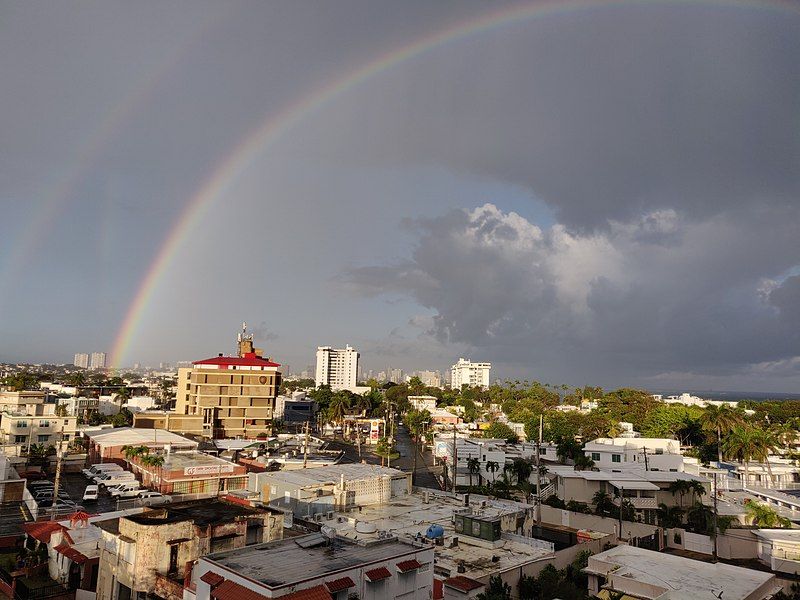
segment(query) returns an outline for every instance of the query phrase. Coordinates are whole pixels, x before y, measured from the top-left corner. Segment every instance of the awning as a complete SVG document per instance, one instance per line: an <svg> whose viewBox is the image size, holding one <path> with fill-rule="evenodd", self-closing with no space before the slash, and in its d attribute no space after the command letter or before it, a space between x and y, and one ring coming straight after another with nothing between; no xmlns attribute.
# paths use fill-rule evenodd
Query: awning
<svg viewBox="0 0 800 600"><path fill-rule="evenodd" d="M618 489L631 490L654 491L658 491L660 488L656 485L647 481L635 480L627 481L623 480L623 481L616 480L614 481L609 481L610 484Z"/></svg>
<svg viewBox="0 0 800 600"><path fill-rule="evenodd" d="M390 571L385 567L379 567L365 572L365 575L369 582L373 582L380 581L391 577Z"/></svg>
<svg viewBox="0 0 800 600"><path fill-rule="evenodd" d="M410 559L412 560L401 561L397 563L397 568L401 573L405 573L421 567L422 565L415 559Z"/></svg>
<svg viewBox="0 0 800 600"><path fill-rule="evenodd" d="M336 594L338 592L346 590L350 588L355 587L354 581L349 577L344 577L330 581L326 581L324 585L328 592L332 594Z"/></svg>

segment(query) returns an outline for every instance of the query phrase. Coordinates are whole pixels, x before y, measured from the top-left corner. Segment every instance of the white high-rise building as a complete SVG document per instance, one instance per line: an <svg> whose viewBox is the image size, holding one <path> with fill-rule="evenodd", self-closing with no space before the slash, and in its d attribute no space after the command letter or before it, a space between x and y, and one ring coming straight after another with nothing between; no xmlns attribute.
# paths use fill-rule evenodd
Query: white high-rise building
<svg viewBox="0 0 800 600"><path fill-rule="evenodd" d="M451 377L450 384L452 389L460 389L464 384L474 387L480 387L485 388L489 387L491 363L485 362L479 363L475 363L461 357L458 362L451 367Z"/></svg>
<svg viewBox="0 0 800 600"><path fill-rule="evenodd" d="M74 366L82 368L88 368L89 364L89 353L76 353L74 356Z"/></svg>
<svg viewBox="0 0 800 600"><path fill-rule="evenodd" d="M105 368L106 364L106 353L102 352L93 352L91 355L90 369L101 369Z"/></svg>
<svg viewBox="0 0 800 600"><path fill-rule="evenodd" d="M334 390L345 390L356 391L357 381L359 353L348 344L345 349L335 349L329 346L318 347L316 358L316 373L315 380L317 386L328 385Z"/></svg>

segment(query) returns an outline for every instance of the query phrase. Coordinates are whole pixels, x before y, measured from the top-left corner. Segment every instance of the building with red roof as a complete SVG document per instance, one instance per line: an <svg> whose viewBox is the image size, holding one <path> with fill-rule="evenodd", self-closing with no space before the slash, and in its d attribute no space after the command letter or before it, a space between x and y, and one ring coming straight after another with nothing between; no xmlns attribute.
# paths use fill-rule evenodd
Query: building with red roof
<svg viewBox="0 0 800 600"><path fill-rule="evenodd" d="M238 352L236 356L219 355L215 357L194 361L192 367L179 369L175 412L155 415L139 413L134 424L138 427L167 427L173 432L198 435L208 439L235 438L257 439L271 434L275 402L281 383L280 364L263 355L263 350L254 347L252 336L243 331L238 337Z"/></svg>

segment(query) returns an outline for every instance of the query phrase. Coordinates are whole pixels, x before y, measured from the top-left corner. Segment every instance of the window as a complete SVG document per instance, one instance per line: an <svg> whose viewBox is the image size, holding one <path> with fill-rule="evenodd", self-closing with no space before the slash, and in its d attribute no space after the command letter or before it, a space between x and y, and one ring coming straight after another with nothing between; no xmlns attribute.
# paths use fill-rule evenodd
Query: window
<svg viewBox="0 0 800 600"><path fill-rule="evenodd" d="M65 441L68 441L70 439L70 435L68 434L63 434L62 438L64 442Z"/></svg>
<svg viewBox="0 0 800 600"><path fill-rule="evenodd" d="M591 455L591 460L596 461L600 461L600 453L598 452L592 452Z"/></svg>
<svg viewBox="0 0 800 600"><path fill-rule="evenodd" d="M39 426L42 427L48 427L50 426L50 422L47 420L42 420L39 422Z"/></svg>
<svg viewBox="0 0 800 600"><path fill-rule="evenodd" d="M23 435L16 435L15 438L15 443L19 444L20 443L25 443L27 440L27 436Z"/></svg>
<svg viewBox="0 0 800 600"><path fill-rule="evenodd" d="M50 436L48 435L38 435L38 442L40 443L44 443L49 441Z"/></svg>
<svg viewBox="0 0 800 600"><path fill-rule="evenodd" d="M619 454L612 454L612 462L615 463L620 463L621 461L621 455Z"/></svg>
<svg viewBox="0 0 800 600"><path fill-rule="evenodd" d="M547 449L545 448L540 448L539 450L539 454L542 455L546 455Z"/></svg>
<svg viewBox="0 0 800 600"><path fill-rule="evenodd" d="M20 428L27 428L27 426L28 426L26 421L18 421L17 423L17 427Z"/></svg>
<svg viewBox="0 0 800 600"><path fill-rule="evenodd" d="M663 449L656 449L655 452L656 455L663 455L664 452Z"/></svg>

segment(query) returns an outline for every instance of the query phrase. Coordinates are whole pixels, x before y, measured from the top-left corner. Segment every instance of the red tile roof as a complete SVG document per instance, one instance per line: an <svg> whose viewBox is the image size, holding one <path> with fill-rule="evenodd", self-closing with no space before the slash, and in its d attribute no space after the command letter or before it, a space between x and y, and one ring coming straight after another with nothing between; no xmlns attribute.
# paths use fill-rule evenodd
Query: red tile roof
<svg viewBox="0 0 800 600"><path fill-rule="evenodd" d="M279 600L331 600L333 598L323 585L320 585L308 588L291 593L279 597Z"/></svg>
<svg viewBox="0 0 800 600"><path fill-rule="evenodd" d="M374 569L366 571L365 574L369 581L373 582L382 580L388 578L392 576L390 571L385 567L379 567Z"/></svg>
<svg viewBox="0 0 800 600"><path fill-rule="evenodd" d="M433 583L433 600L441 600L444 598L443 589L443 584L442 580L434 578Z"/></svg>
<svg viewBox="0 0 800 600"><path fill-rule="evenodd" d="M411 560L402 561L397 563L397 568L401 573L405 573L418 568L422 566L416 559L409 559Z"/></svg>
<svg viewBox="0 0 800 600"><path fill-rule="evenodd" d="M213 588L221 583L225 580L224 577L212 571L207 571L204 575L200 577L200 580L208 584Z"/></svg>
<svg viewBox="0 0 800 600"><path fill-rule="evenodd" d="M478 589L483 588L485 584L460 574L459 576L449 578L444 581L444 585L461 591L465 593Z"/></svg>
<svg viewBox="0 0 800 600"><path fill-rule="evenodd" d="M267 600L267 597L252 590L236 583L230 580L226 580L211 591L211 597L217 600Z"/></svg>
<svg viewBox="0 0 800 600"><path fill-rule="evenodd" d="M280 364L268 360L253 353L246 353L244 357L219 356L203 360L193 362L194 365L217 365L221 367L240 366L280 367Z"/></svg>
<svg viewBox="0 0 800 600"><path fill-rule="evenodd" d="M343 577L338 579L330 581L326 581L324 585L329 593L334 594L340 591L343 591L352 587L355 587L355 583L353 581L350 577Z"/></svg>
<svg viewBox="0 0 800 600"><path fill-rule="evenodd" d="M59 530L63 530L65 528L56 521L45 521L41 522L37 522L22 524L23 530L30 536L39 541L49 544L52 533Z"/></svg>
<svg viewBox="0 0 800 600"><path fill-rule="evenodd" d="M72 561L78 564L83 564L88 561L88 557L83 554L74 548L66 544L62 543L55 547L55 551L63 555Z"/></svg>

